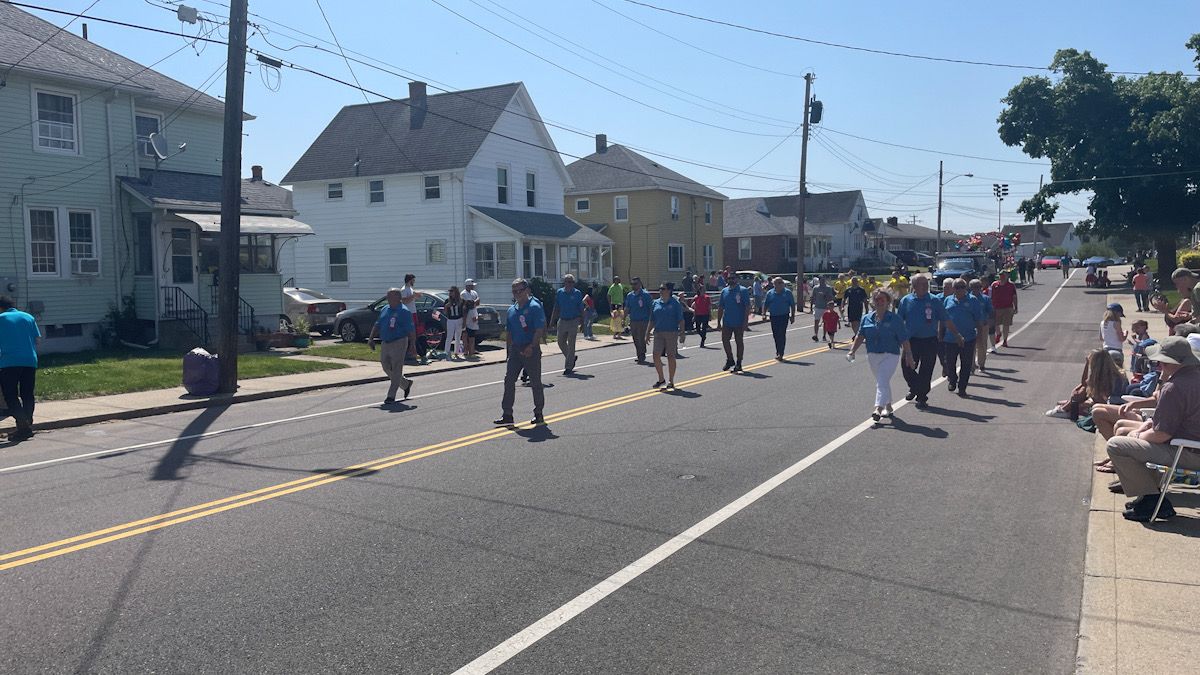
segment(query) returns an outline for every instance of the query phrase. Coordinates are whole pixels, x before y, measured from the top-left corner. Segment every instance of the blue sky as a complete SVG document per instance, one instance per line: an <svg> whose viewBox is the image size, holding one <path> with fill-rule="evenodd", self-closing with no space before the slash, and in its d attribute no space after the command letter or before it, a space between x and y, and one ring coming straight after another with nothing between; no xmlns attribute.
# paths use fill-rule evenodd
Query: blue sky
<svg viewBox="0 0 1200 675"><path fill-rule="evenodd" d="M815 95L825 104L825 117L809 146L810 191L863 188L872 216L916 217L925 226L936 223L937 160L945 159L947 177L972 171L977 178L958 178L946 186L943 227L965 233L994 228L998 217L991 183L1007 182L1013 194L1000 206L1003 223L1020 222L1016 207L1048 169L998 141L995 121L1008 88L1035 71L934 62L864 53L751 33L666 14L620 0L323 0L341 44L446 88L471 88L519 80L525 82L543 118L585 133L549 129L560 152L583 156L593 151L591 134L603 132L613 141L722 169L663 158L663 163L732 197L796 192L800 137L787 138L801 118L804 71L816 73ZM969 60L1045 66L1058 48L1089 49L1114 70L1196 72L1183 42L1200 29L1200 3L1190 0L1059 2L850 2L651 0L652 4L787 34L871 48ZM246 126L244 164L264 164L268 179L279 180L341 106L364 102L359 91L286 69L275 92L254 64L246 80L246 109L258 118ZM251 0L250 11L272 32L250 38L255 48L348 80L347 65L339 57L293 45L315 42L276 24L330 39L314 0ZM179 47L181 39L89 21L90 38L146 65ZM181 24L154 0L100 0L90 14L178 31ZM156 68L192 86L204 81L225 59L224 47L210 44L198 54L189 48ZM355 72L365 88L406 97L407 80L356 65ZM998 162L896 148L848 137L847 133L902 145L1003 160ZM1067 198L1059 220L1086 218L1083 198ZM46 6L79 12L86 0L43 0ZM460 18L447 7L545 59L526 53ZM203 13L228 14L218 2L192 0ZM208 91L224 94L223 78ZM66 17L42 14L60 26ZM534 34L568 47L574 54Z"/></svg>

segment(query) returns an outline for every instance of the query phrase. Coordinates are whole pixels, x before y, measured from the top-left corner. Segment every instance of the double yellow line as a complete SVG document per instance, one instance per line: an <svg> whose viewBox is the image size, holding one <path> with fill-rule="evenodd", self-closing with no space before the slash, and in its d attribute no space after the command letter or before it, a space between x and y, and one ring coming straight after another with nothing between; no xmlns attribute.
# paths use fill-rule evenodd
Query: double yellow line
<svg viewBox="0 0 1200 675"><path fill-rule="evenodd" d="M246 492L95 531L0 555L0 571L11 569L128 538L347 479L370 474L383 469L510 435L533 427L529 423L508 427L501 427L430 445L347 467L328 474L315 475ZM610 399L547 416L545 420L547 424L558 422L643 400L654 396L666 394L669 390L652 389ZM682 382L676 388L692 387L732 376L732 372L721 371ZM777 363L774 358L749 365L743 369L749 371L761 369ZM826 351L828 348L817 348L790 355L786 358L798 358Z"/></svg>

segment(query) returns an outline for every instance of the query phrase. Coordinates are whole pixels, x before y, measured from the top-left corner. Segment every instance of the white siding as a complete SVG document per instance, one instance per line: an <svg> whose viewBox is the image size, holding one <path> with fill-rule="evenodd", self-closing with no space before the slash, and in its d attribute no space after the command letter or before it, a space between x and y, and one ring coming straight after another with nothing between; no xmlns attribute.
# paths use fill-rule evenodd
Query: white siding
<svg viewBox="0 0 1200 675"><path fill-rule="evenodd" d="M475 206L496 207L552 213L563 213L563 200L564 184L560 172L562 164L559 155L534 146L544 146L546 142L538 131L536 123L523 115L530 115L525 110L516 115L513 101L499 118L494 128L497 133L508 137L526 140L535 145L519 142L494 134L487 137L466 170L465 179L466 204ZM497 202L496 167L502 165L509 169L509 203L503 206ZM537 176L537 205L532 210L526 206L525 187L525 173L532 170Z"/></svg>

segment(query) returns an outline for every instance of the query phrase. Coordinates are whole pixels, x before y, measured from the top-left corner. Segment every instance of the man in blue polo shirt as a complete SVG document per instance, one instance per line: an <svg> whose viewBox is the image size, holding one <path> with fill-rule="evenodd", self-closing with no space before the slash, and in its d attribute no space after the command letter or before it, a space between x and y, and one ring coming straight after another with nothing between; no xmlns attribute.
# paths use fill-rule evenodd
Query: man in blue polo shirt
<svg viewBox="0 0 1200 675"><path fill-rule="evenodd" d="M541 303L532 296L527 280L520 278L513 281L512 290L516 302L508 309L506 323L507 364L503 385L502 416L494 421L496 425L505 426L514 424L513 410L516 382L523 369L529 379L528 383L533 392L534 416L531 422L535 425L543 425L544 394L541 376L541 345L545 330L545 315Z"/></svg>
<svg viewBox="0 0 1200 675"><path fill-rule="evenodd" d="M784 357L787 327L789 323L794 323L795 315L795 299L792 293L786 289L785 283L782 277L775 277L773 281L773 288L766 292L764 301L766 313L770 316L771 325L776 351L776 359L782 361Z"/></svg>
<svg viewBox="0 0 1200 675"><path fill-rule="evenodd" d="M668 389L674 389L674 379L676 370L678 350L677 343L682 344L685 335L684 310L680 301L671 294L670 287L664 283L659 286L659 297L653 301L650 322L653 333L653 356L655 369L658 376L654 388L659 388L666 384ZM664 379L662 359L665 353L667 358L669 379Z"/></svg>
<svg viewBox="0 0 1200 675"><path fill-rule="evenodd" d="M625 312L630 324L632 338L634 343L637 363L645 364L649 320L650 320L653 299L650 293L643 288L640 277L632 277L631 282L633 290L625 296Z"/></svg>
<svg viewBox="0 0 1200 675"><path fill-rule="evenodd" d="M945 300L945 308L948 318L943 338L944 362L944 374L948 381L948 389L953 392L957 390L959 396L965 398L972 369L976 338L979 330L984 324L985 317L982 304L968 295L968 282L964 279L959 279L954 282L954 295Z"/></svg>
<svg viewBox="0 0 1200 675"><path fill-rule="evenodd" d="M723 369L741 372L744 349L743 337L748 323L751 299L749 290L740 285L738 276L734 274L729 276L729 285L722 290L718 305L717 325L721 332L723 345L727 359ZM730 343L731 337L736 341L736 361Z"/></svg>
<svg viewBox="0 0 1200 675"><path fill-rule="evenodd" d="M34 392L38 359L36 349L41 337L40 332L33 317L29 314L15 309L12 298L0 295L0 387L10 415L14 418L16 429L7 436L10 442L23 441L33 436L32 423L34 408Z"/></svg>
<svg viewBox="0 0 1200 675"><path fill-rule="evenodd" d="M412 380L404 376L403 371L406 355L410 353L416 356L416 340L413 314L403 302L402 289L392 288L386 294L387 305L382 309L378 318L372 328L368 341L370 349L374 352L376 336L380 337L382 343L380 357L381 366L390 379L390 384L384 405L394 404L397 390L403 388L405 399L409 398L412 386Z"/></svg>
<svg viewBox="0 0 1200 675"><path fill-rule="evenodd" d="M948 319L943 299L929 292L930 276L926 274L917 274L911 280L912 292L900 300L898 312L910 336L910 346L914 363L912 368L907 362L902 362L902 372L909 389L906 400L916 400L917 407L923 409L927 406L932 377L940 349L939 336ZM954 331L953 326L949 326L949 331Z"/></svg>
<svg viewBox="0 0 1200 675"><path fill-rule="evenodd" d="M550 325L557 326L557 343L564 358L564 375L573 374L576 359L575 349L577 336L582 324L583 314L583 292L575 287L576 279L572 274L565 274L562 281L563 286L556 291L555 303L552 313Z"/></svg>

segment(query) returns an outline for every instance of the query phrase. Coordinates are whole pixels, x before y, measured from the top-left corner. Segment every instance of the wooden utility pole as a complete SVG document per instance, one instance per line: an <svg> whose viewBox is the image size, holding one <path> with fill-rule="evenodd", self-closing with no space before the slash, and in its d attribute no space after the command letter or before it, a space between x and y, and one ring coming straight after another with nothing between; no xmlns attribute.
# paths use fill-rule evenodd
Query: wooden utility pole
<svg viewBox="0 0 1200 675"><path fill-rule="evenodd" d="M221 208L219 247L218 323L219 393L234 393L237 388L238 337L240 264L239 259L244 75L246 64L248 0L231 0L230 8L223 138Z"/></svg>
<svg viewBox="0 0 1200 675"><path fill-rule="evenodd" d="M805 242L805 226L807 191L806 187L807 149L809 137L811 94L812 83L815 77L812 73L808 73L804 76L805 82L805 90L803 107L802 142L797 217L798 215L797 266L797 274L795 290L797 295L797 305L804 307L805 297L803 292L804 276L804 260L806 251Z"/></svg>

